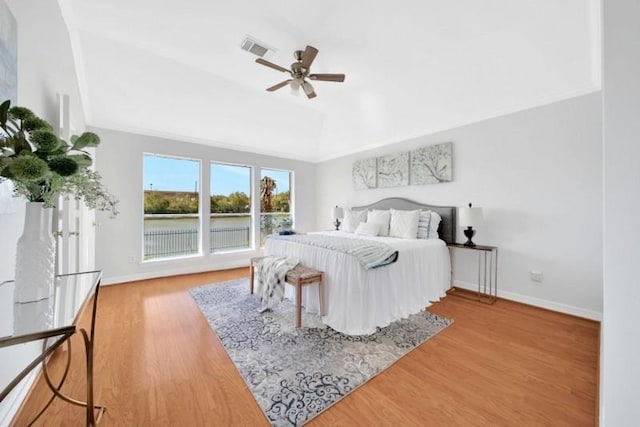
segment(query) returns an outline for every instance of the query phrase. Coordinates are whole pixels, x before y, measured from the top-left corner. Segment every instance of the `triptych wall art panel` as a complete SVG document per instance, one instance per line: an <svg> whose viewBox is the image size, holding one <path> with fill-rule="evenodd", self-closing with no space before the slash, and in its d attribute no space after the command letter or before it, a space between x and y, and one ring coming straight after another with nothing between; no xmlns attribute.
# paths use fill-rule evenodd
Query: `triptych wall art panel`
<svg viewBox="0 0 640 427"><path fill-rule="evenodd" d="M352 171L353 183L353 189L357 190L377 188L388 188L402 186L432 184L452 181L453 174L452 149L452 142L426 146L410 151L396 153L379 157L360 160L354 162Z"/></svg>
<svg viewBox="0 0 640 427"><path fill-rule="evenodd" d="M432 184L452 181L452 142L421 147L411 152L410 179L412 185Z"/></svg>
<svg viewBox="0 0 640 427"><path fill-rule="evenodd" d="M378 158L378 188L388 188L392 187L405 186L409 185L409 152L402 152L379 157Z"/></svg>
<svg viewBox="0 0 640 427"><path fill-rule="evenodd" d="M352 177L353 187L355 190L372 189L377 187L377 158L371 158L354 162L352 172Z"/></svg>

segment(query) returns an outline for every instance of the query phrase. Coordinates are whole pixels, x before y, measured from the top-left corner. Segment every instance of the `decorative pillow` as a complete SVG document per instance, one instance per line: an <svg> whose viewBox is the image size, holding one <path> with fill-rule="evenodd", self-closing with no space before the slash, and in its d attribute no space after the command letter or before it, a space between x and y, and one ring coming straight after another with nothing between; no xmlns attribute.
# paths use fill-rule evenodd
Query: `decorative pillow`
<svg viewBox="0 0 640 427"><path fill-rule="evenodd" d="M347 232L353 233L357 228L361 222L365 222L367 218L367 210L357 211L345 210L341 230Z"/></svg>
<svg viewBox="0 0 640 427"><path fill-rule="evenodd" d="M420 213L418 226L417 235L418 239L428 239L429 237L430 226L431 220L431 216L430 211L421 211Z"/></svg>
<svg viewBox="0 0 640 427"><path fill-rule="evenodd" d="M429 235L428 239L438 239L439 237L438 231L439 225L442 219L440 215L434 211L430 211L431 218Z"/></svg>
<svg viewBox="0 0 640 427"><path fill-rule="evenodd" d="M392 237L396 237L406 239L417 239L418 225L421 211L419 210L408 211L391 209L390 212L391 214L389 236Z"/></svg>
<svg viewBox="0 0 640 427"><path fill-rule="evenodd" d="M375 223L380 224L380 228L378 234L380 236L389 236L389 232L391 213L387 210L372 210L368 211L367 220L368 223Z"/></svg>
<svg viewBox="0 0 640 427"><path fill-rule="evenodd" d="M439 238L438 231L439 225L441 221L441 218L439 214L430 210L425 211L421 211L419 220L418 227L417 235L418 239L435 239Z"/></svg>
<svg viewBox="0 0 640 427"><path fill-rule="evenodd" d="M377 223L373 223L361 222L356 229L355 232L356 235L375 236L377 236L380 228L380 225Z"/></svg>

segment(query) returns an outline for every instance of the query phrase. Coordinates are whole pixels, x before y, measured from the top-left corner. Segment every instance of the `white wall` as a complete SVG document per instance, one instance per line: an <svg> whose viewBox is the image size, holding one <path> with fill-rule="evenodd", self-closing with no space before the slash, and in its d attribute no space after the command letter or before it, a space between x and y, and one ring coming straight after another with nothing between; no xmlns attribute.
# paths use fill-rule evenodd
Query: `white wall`
<svg viewBox="0 0 640 427"><path fill-rule="evenodd" d="M159 138L103 129L92 129L101 136L101 143L97 151L97 169L103 177L103 182L120 201L120 215L114 219L109 219L106 214L99 212L97 216L99 224L96 236L96 265L104 273L104 283L113 283L152 277L222 269L248 265L249 257L257 255L257 251L244 251L239 253L208 255L177 260L141 262L143 227L143 199L142 178L143 152L201 159L203 172L201 191L209 195L208 165L211 160L254 166L254 191L258 192L260 167L289 170L294 172L293 190L295 225L297 231L309 231L314 229L316 216L315 203L315 165L310 163ZM259 197L253 196L254 213L259 210Z"/></svg>
<svg viewBox="0 0 640 427"><path fill-rule="evenodd" d="M477 229L475 243L499 246L498 295L591 318L600 318L602 309L602 222L601 105L600 92L579 97L450 130L405 141L386 147L321 163L318 167L318 228L330 227L329 210L332 205L356 206L369 203L385 197L399 196L430 204L462 206L469 202L484 208L485 223ZM351 171L354 160L447 141L453 141L454 178L452 183L357 191L351 190ZM477 265L473 253L457 251L455 279L467 283L477 282ZM533 269L542 271L545 279L540 284L530 281L529 271ZM464 241L461 228L458 233L458 241Z"/></svg>
<svg viewBox="0 0 640 427"><path fill-rule="evenodd" d="M601 425L614 427L637 426L640 422L640 341L637 328L640 321L640 281L638 273L638 263L640 259L640 229L638 225L638 214L640 210L640 168L637 163L640 156L640 77L640 3L636 0L613 0L603 2L604 36L603 110L604 114L604 291L604 317L602 333L603 351L601 355Z"/></svg>
<svg viewBox="0 0 640 427"><path fill-rule="evenodd" d="M7 4L18 21L18 104L30 108L41 117L54 123L57 116L56 93L65 93L70 95L71 115L71 126L78 131L82 130L84 123L68 34L57 2L42 0L7 0ZM13 278L15 265L15 248L17 240L22 233L24 218L24 202L20 200L16 214L8 215L0 215L0 281ZM0 353L0 388L4 388L22 368L28 364L40 351L41 343L32 343L2 349ZM0 425L5 425L9 423L28 389L32 379L27 377L0 405Z"/></svg>

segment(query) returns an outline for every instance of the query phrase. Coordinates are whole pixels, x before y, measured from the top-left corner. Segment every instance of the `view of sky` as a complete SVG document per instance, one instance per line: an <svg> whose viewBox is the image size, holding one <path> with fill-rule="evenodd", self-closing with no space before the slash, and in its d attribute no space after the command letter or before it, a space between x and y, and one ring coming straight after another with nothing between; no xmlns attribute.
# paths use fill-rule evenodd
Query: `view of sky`
<svg viewBox="0 0 640 427"><path fill-rule="evenodd" d="M192 191L200 189L199 181L200 177L199 168L201 163L197 160L181 159L151 155L144 155L144 172L143 185L144 190L177 191ZM219 164L211 164L211 194L217 194L228 195L233 192L238 191L250 194L250 167ZM289 190L289 171L261 169L261 178L268 175L275 180L277 185L276 193L284 192Z"/></svg>
<svg viewBox="0 0 640 427"><path fill-rule="evenodd" d="M211 184L210 188L211 194L222 195L229 195L230 193L238 191L250 195L250 182L251 170L249 167L220 164L211 164Z"/></svg>
<svg viewBox="0 0 640 427"><path fill-rule="evenodd" d="M199 190L200 173L199 172L200 162L195 160L180 159L150 155L144 155L144 161L143 186L144 190L181 191L190 191Z"/></svg>

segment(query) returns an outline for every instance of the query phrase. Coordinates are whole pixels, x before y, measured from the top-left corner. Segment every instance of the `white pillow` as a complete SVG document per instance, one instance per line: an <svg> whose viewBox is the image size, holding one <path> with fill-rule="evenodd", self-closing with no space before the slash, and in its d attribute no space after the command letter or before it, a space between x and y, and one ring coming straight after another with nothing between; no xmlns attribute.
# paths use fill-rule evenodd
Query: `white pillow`
<svg viewBox="0 0 640 427"><path fill-rule="evenodd" d="M435 239L439 238L438 232L438 228L441 221L441 218L439 214L430 210L425 211L421 211L419 220L418 227L417 235L418 239Z"/></svg>
<svg viewBox="0 0 640 427"><path fill-rule="evenodd" d="M430 226L431 218L430 211L421 211L419 218L417 234L418 239L428 239L429 235Z"/></svg>
<svg viewBox="0 0 640 427"><path fill-rule="evenodd" d="M390 212L391 214L389 236L392 237L396 237L406 239L417 239L418 225L421 211L419 210L408 211L391 209Z"/></svg>
<svg viewBox="0 0 640 427"><path fill-rule="evenodd" d="M376 223L371 223L361 222L356 229L355 232L356 235L375 236L377 236L380 228L380 225Z"/></svg>
<svg viewBox="0 0 640 427"><path fill-rule="evenodd" d="M438 231L439 225L442 219L440 215L434 211L430 211L431 219L429 235L428 239L438 239L439 237Z"/></svg>
<svg viewBox="0 0 640 427"><path fill-rule="evenodd" d="M367 220L368 223L375 223L380 224L380 228L378 234L380 236L388 236L389 234L390 220L391 216L390 211L386 210L372 210L368 211Z"/></svg>
<svg viewBox="0 0 640 427"><path fill-rule="evenodd" d="M367 210L357 211L345 210L341 230L347 232L353 233L357 228L361 222L365 222L367 218Z"/></svg>

